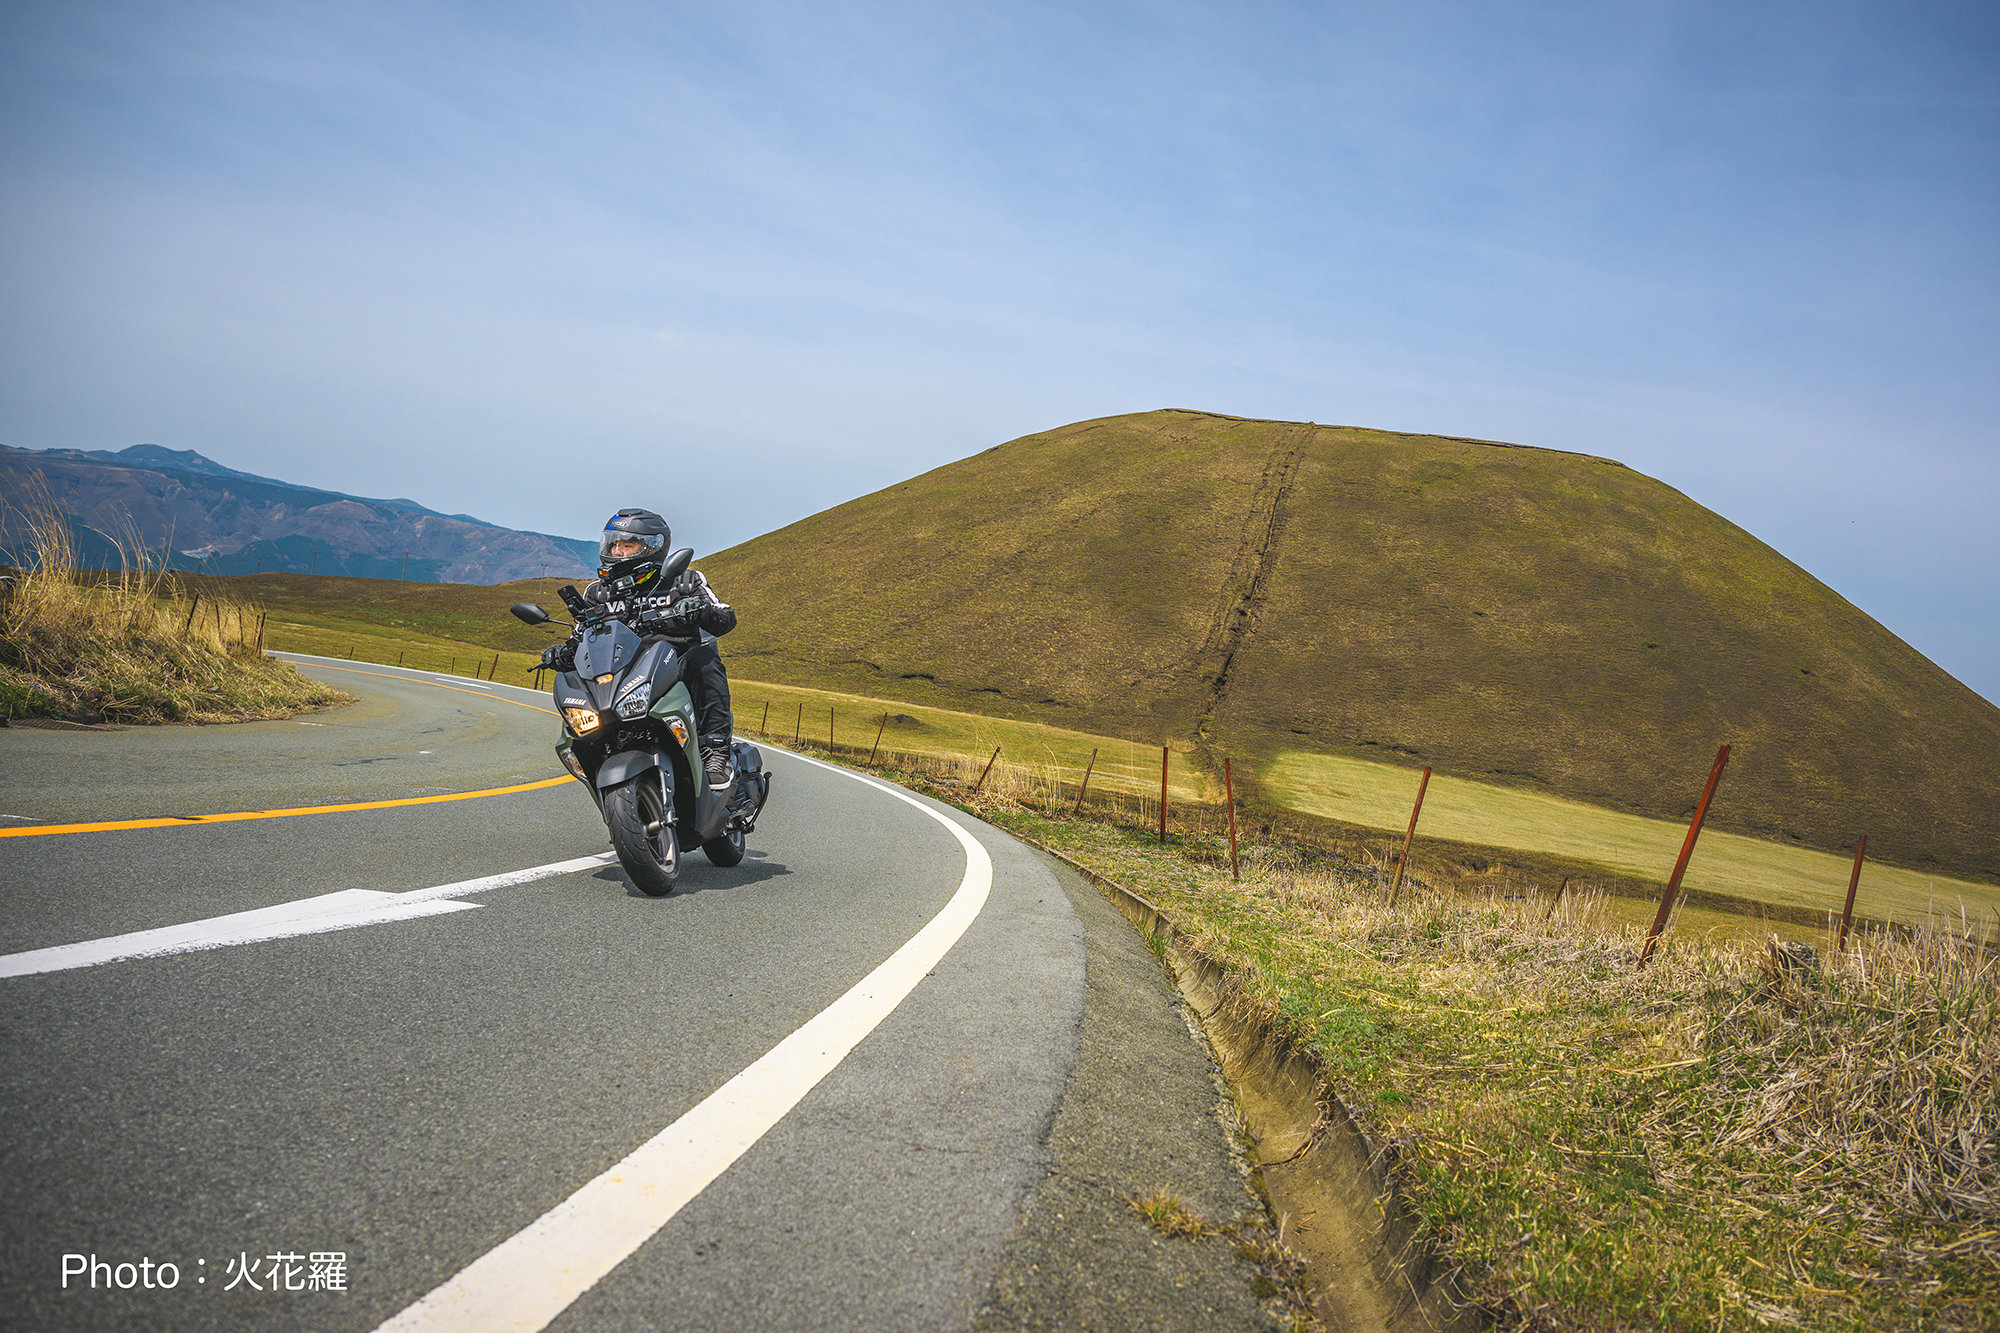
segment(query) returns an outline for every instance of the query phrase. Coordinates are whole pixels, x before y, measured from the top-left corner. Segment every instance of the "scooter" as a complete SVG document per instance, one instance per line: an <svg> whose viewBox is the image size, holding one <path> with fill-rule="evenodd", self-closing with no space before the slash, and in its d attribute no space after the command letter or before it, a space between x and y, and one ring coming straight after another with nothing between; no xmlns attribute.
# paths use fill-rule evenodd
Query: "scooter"
<svg viewBox="0 0 2000 1333"><path fill-rule="evenodd" d="M585 786L600 810L616 854L632 883L650 897L671 894L678 881L682 846L696 843L714 866L733 867L744 859L747 839L769 795L770 778L757 747L743 740L732 743L732 782L718 790L708 785L700 753L693 700L682 676L683 661L666 639L640 635L621 618L631 612L632 581L629 577L610 584L608 602L587 604L572 585L558 590L572 616L577 643L573 668L558 672L551 691L563 726L555 751L567 770ZM533 602L511 606L511 613L528 625L563 624ZM673 582L691 563L693 550L684 548L671 554L662 572L661 587Z"/></svg>

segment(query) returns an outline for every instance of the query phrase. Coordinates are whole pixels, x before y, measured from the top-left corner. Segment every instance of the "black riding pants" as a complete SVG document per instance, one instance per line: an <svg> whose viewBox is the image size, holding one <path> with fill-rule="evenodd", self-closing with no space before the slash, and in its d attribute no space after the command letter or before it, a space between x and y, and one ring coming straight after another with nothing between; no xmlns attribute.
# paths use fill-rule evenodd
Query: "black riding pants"
<svg viewBox="0 0 2000 1333"><path fill-rule="evenodd" d="M733 722L727 674L714 642L704 639L682 650L683 678L687 683L695 706L698 731L703 749L728 752L731 745Z"/></svg>

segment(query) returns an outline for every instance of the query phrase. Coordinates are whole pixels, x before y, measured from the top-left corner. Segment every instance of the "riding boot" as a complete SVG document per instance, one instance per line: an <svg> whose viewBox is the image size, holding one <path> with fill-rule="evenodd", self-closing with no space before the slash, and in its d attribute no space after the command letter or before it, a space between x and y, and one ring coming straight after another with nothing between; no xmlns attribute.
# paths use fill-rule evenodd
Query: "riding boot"
<svg viewBox="0 0 2000 1333"><path fill-rule="evenodd" d="M735 771L734 760L725 740L720 747L712 747L705 738L702 746L705 777L709 788L718 791L726 789L733 779Z"/></svg>

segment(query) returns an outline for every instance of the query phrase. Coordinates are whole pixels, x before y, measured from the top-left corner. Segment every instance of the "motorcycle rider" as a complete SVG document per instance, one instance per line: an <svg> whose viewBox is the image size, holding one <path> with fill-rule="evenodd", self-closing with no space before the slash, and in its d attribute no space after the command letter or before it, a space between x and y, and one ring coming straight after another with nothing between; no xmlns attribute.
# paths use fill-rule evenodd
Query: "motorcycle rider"
<svg viewBox="0 0 2000 1333"><path fill-rule="evenodd" d="M633 609L627 619L640 634L664 636L683 661L683 676L693 697L706 782L713 790L725 789L735 777L731 748L733 724L727 675L716 647L716 637L731 631L738 622L734 610L718 598L699 571L689 567L668 587L659 586L670 543L670 527L658 513L642 508L623 508L607 522L601 536L598 578L584 589L583 598L597 604L624 599ZM572 669L577 638L546 649L542 664L561 670ZM612 584L631 578L631 589L612 592Z"/></svg>

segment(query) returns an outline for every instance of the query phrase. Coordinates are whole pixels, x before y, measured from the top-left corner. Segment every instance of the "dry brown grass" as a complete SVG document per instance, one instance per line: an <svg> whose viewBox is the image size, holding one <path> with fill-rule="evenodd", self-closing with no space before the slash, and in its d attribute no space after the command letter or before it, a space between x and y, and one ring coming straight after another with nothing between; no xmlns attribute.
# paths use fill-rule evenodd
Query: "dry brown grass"
<svg viewBox="0 0 2000 1333"><path fill-rule="evenodd" d="M228 596L184 596L154 568L135 538L115 539L125 557L116 573L78 572L69 523L45 498L31 497L23 518L33 548L25 564L0 591L0 703L8 717L45 717L95 723L211 722L282 716L343 701L348 697L301 675L289 665L266 659L256 645L257 608Z"/></svg>
<svg viewBox="0 0 2000 1333"><path fill-rule="evenodd" d="M1189 1211L1181 1199L1170 1191L1162 1189L1147 1197L1127 1200L1127 1206L1146 1220L1153 1229L1163 1235L1197 1240L1221 1233L1223 1229L1211 1225Z"/></svg>
<svg viewBox="0 0 2000 1333"><path fill-rule="evenodd" d="M1757 964L1764 981L1708 1026L1701 1048L1714 1067L1718 1089L1748 1090L1714 1115L1716 1151L1746 1148L1767 1163L1781 1192L1805 1203L1805 1215L1846 1224L1899 1263L1934 1266L1957 1258L2000 1273L2000 1118L1996 1118L1996 1077L2000 1057L2000 957L1971 945L1965 922L1935 921L1913 934L1870 937L1824 966L1772 941Z"/></svg>

